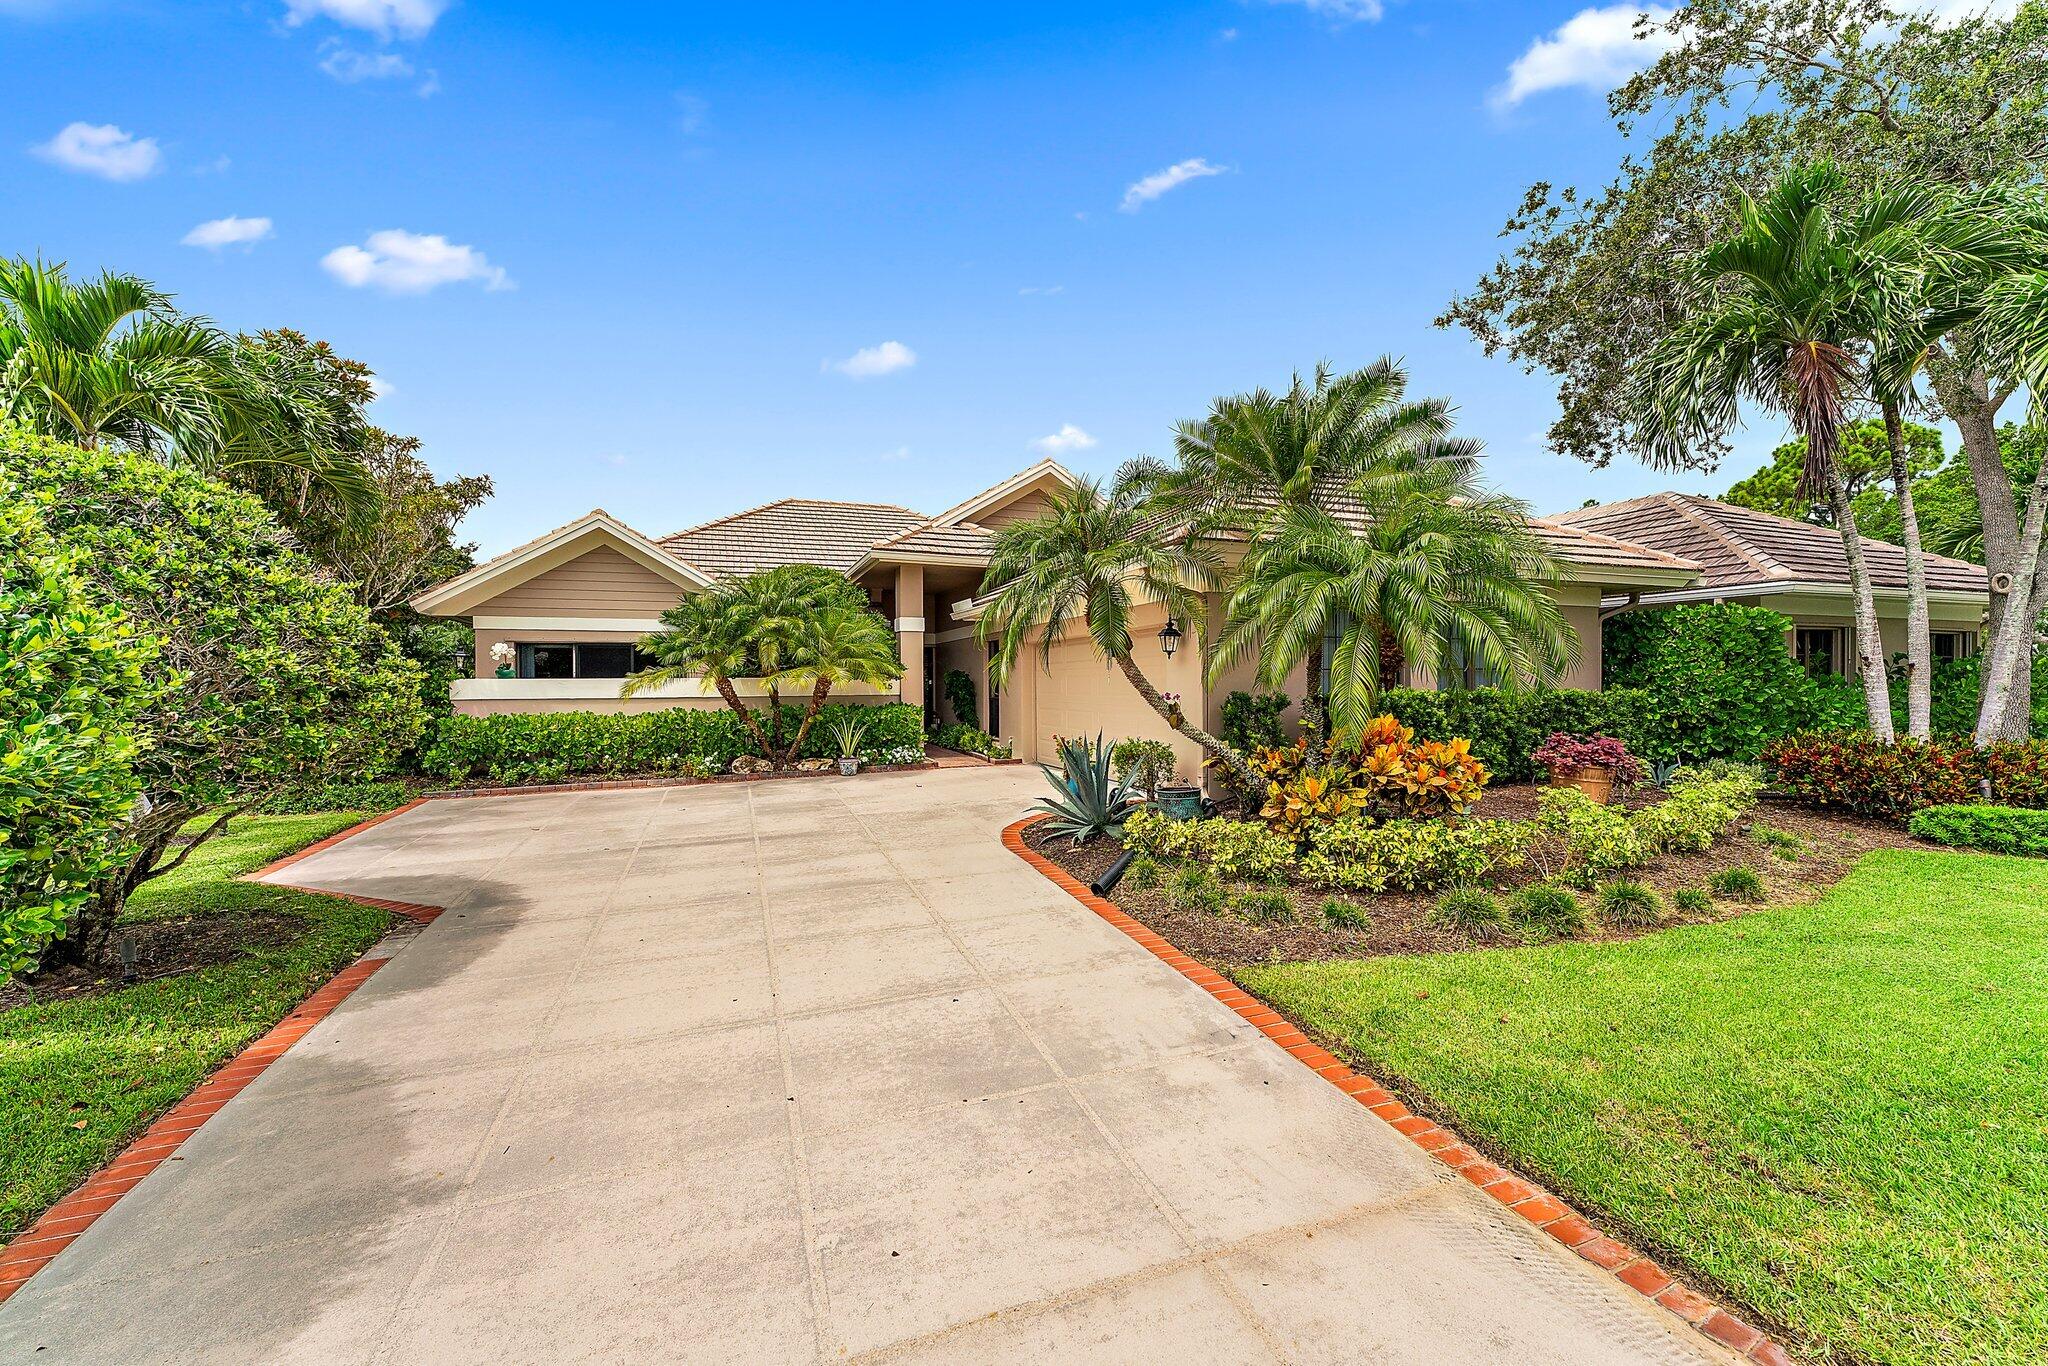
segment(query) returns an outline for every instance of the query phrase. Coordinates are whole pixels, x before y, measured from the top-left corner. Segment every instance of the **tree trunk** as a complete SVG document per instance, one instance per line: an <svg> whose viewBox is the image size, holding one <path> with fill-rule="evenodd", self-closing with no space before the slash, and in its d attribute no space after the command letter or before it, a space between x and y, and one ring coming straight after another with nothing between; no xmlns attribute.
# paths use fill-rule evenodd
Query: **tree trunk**
<svg viewBox="0 0 2048 1366"><path fill-rule="evenodd" d="M778 755L782 749L783 719L781 715L779 689L771 684L768 689L770 747L764 750L764 755L773 765L778 763Z"/></svg>
<svg viewBox="0 0 2048 1366"><path fill-rule="evenodd" d="M2026 736L2031 712L2030 675L2022 675L2022 660L2030 661L2039 606L2034 597L2035 580L2039 570L2044 521L2048 521L2048 461L2044 461L2036 476L2027 501L2027 514L2007 607L2006 628L1997 634L1988 664L1984 666L1984 693L1975 740L1980 747L1996 740Z"/></svg>
<svg viewBox="0 0 2048 1366"><path fill-rule="evenodd" d="M137 845L130 860L96 880L87 900L73 917L64 934L46 949L42 960L47 965L67 964L102 970L115 965L115 928L132 893L153 875L163 853L180 829L200 811L180 804L166 803L155 807L137 820L129 835Z"/></svg>
<svg viewBox="0 0 2048 1366"><path fill-rule="evenodd" d="M1908 607L1907 634L1907 734L1914 739L1931 738L1932 655L1925 560L1911 486L1912 481L1900 412L1896 403L1886 402L1882 408L1892 473L1902 523L1906 563Z"/></svg>
<svg viewBox="0 0 2048 1366"><path fill-rule="evenodd" d="M1223 765L1246 794L1262 790L1263 782L1239 753L1220 739L1189 723L1183 709L1178 720L1126 650L1113 656L1115 661L1133 687L1152 709L1175 730L1194 741Z"/></svg>
<svg viewBox="0 0 2048 1366"><path fill-rule="evenodd" d="M1325 686L1322 674L1321 644L1319 643L1304 656L1304 696L1301 710L1303 726L1318 743L1328 736L1328 710L1323 694Z"/></svg>
<svg viewBox="0 0 2048 1366"><path fill-rule="evenodd" d="M782 757L781 765L787 767L797 762L802 744L827 697L831 686L828 680L821 677L816 680L812 689L808 708L791 743Z"/></svg>
<svg viewBox="0 0 2048 1366"><path fill-rule="evenodd" d="M773 751L755 716L743 703L729 678L719 675L716 681L717 690L730 708L737 714L757 745L761 756L773 762Z"/></svg>
<svg viewBox="0 0 2048 1366"><path fill-rule="evenodd" d="M1880 635L1869 574L1852 510L1838 466L1830 462L1827 492L1844 545L1854 593L1855 649L1871 731L1882 743L1891 744L1895 738Z"/></svg>

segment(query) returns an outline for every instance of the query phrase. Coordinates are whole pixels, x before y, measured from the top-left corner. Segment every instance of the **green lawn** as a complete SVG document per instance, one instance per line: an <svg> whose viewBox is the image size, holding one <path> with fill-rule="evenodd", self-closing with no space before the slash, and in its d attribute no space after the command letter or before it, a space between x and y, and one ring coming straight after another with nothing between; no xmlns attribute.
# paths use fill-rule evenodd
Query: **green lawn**
<svg viewBox="0 0 2048 1366"><path fill-rule="evenodd" d="M145 886L130 904L130 917L146 918L259 911L292 913L306 920L306 933L288 945L252 951L231 963L83 999L24 1006L0 1014L0 1238L11 1237L201 1081L207 1073L280 1019L321 983L375 942L390 922L389 914L334 898L231 880L360 820L361 814L329 812L309 815L240 817L221 836L198 849L182 868Z"/></svg>
<svg viewBox="0 0 2048 1366"><path fill-rule="evenodd" d="M1436 1116L1605 1220L1612 1229L1780 1324L1815 1358L1888 1363L2048 1362L2048 862L1981 855L1875 852L1818 902L1628 941L1258 968L1241 974L1246 986L1378 1075L1401 1082Z"/></svg>

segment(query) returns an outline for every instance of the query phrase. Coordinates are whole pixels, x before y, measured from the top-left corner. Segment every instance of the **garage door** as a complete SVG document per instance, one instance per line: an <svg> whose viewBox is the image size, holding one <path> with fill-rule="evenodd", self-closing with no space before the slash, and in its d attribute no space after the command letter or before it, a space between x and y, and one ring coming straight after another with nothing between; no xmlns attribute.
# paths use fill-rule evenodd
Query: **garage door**
<svg viewBox="0 0 2048 1366"><path fill-rule="evenodd" d="M1182 775L1198 777L1202 756L1200 749L1174 731L1147 705L1118 668L1104 660L1086 638L1055 645L1047 671L1036 679L1036 729L1039 756L1043 762L1056 762L1056 737L1094 736L1099 730L1110 743L1133 736L1168 741L1175 747Z"/></svg>

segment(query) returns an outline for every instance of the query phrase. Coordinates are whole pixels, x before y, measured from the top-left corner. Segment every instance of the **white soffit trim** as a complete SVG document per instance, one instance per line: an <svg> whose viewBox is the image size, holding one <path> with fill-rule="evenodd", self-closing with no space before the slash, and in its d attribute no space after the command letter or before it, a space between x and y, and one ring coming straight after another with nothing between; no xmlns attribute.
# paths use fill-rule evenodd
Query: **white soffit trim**
<svg viewBox="0 0 2048 1366"><path fill-rule="evenodd" d="M543 617L539 616L504 616L479 614L472 618L476 630L520 630L633 632L641 634L657 633L666 629L658 618Z"/></svg>

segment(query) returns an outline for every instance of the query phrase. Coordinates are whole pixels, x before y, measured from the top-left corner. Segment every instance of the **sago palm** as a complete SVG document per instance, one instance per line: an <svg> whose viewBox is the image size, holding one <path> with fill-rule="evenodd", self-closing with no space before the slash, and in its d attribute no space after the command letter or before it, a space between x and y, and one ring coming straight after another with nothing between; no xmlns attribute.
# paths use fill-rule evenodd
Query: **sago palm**
<svg viewBox="0 0 2048 1366"><path fill-rule="evenodd" d="M1407 376L1395 360L1384 357L1360 369L1339 376L1320 363L1306 383L1298 372L1284 395L1262 389L1216 400L1206 418L1177 425L1175 439L1176 467L1158 469L1152 477L1159 495L1187 517L1192 535L1231 532L1256 545L1290 508L1308 506L1334 510L1347 500L1354 482L1371 474L1440 463L1470 470L1480 452L1477 442L1452 437L1452 415L1445 399L1407 399ZM1320 652L1305 656L1304 713L1310 724L1320 729L1323 704Z"/></svg>
<svg viewBox="0 0 2048 1366"><path fill-rule="evenodd" d="M1737 231L1700 255L1693 264L1697 304L1633 369L1627 402L1649 463L1662 468L1682 468L1692 447L1724 437L1739 422L1744 402L1781 413L1808 445L1802 486L1826 498L1843 541L1855 599L1856 651L1871 731L1887 742L1893 734L1886 675L1869 573L1837 455L1850 406L1868 393L1866 367L1858 349L1876 330L1921 256L1910 198L1877 198L1846 218L1832 208L1844 185L1840 171L1826 162L1790 172L1761 200L1743 197Z"/></svg>
<svg viewBox="0 0 2048 1366"><path fill-rule="evenodd" d="M1578 644L1550 589L1562 573L1529 526L1527 505L1479 487L1474 474L1451 463L1381 474L1358 484L1342 517L1312 505L1289 507L1243 561L1210 662L1212 679L1247 658L1257 658L1259 683L1272 688L1322 651L1326 636L1335 631L1329 694L1332 718L1340 730L1361 730L1404 663L1434 676L1452 651L1513 687L1553 681L1577 660Z"/></svg>
<svg viewBox="0 0 2048 1366"><path fill-rule="evenodd" d="M1051 495L1040 516L998 529L983 587L993 597L980 620L979 633L997 645L989 667L998 685L1007 679L1035 634L1040 661L1047 664L1067 628L1079 624L1097 652L1116 666L1151 709L1227 767L1249 791L1256 782L1243 757L1165 702L1133 658L1132 615L1141 602L1158 603L1197 640L1205 628L1204 592L1218 583L1217 561L1211 553L1178 534L1174 519L1164 515L1149 495L1151 470L1127 466L1106 486L1086 478Z"/></svg>

